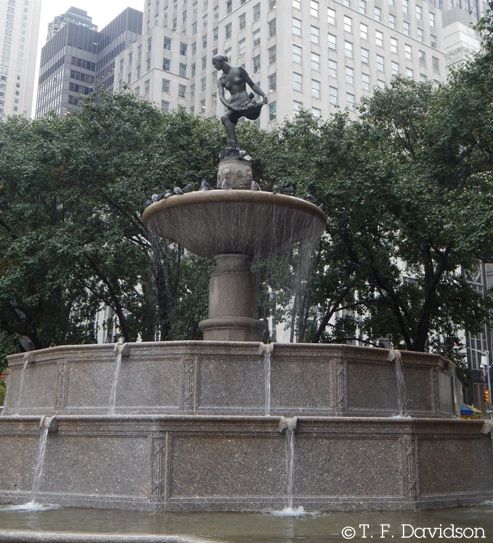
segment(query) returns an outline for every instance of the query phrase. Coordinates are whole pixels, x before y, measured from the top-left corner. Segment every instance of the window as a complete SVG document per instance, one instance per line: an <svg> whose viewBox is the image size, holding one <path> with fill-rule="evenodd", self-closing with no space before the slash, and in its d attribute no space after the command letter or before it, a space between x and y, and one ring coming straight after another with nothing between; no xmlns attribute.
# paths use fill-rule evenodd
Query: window
<svg viewBox="0 0 493 543"><path fill-rule="evenodd" d="M229 23L225 26L225 39L227 40L231 38L232 30L232 25L233 24Z"/></svg>
<svg viewBox="0 0 493 543"><path fill-rule="evenodd" d="M314 80L312 80L311 85L311 93L313 98L321 99L320 98L321 89L321 85L320 81Z"/></svg>
<svg viewBox="0 0 493 543"><path fill-rule="evenodd" d="M411 45L407 44L405 44L404 55L405 53L405 58L408 60L412 60L412 49Z"/></svg>
<svg viewBox="0 0 493 543"><path fill-rule="evenodd" d="M377 46L383 47L383 33L380 31L376 30L375 33L375 41Z"/></svg>
<svg viewBox="0 0 493 543"><path fill-rule="evenodd" d="M275 71L274 73L269 75L268 78L268 82L269 92L275 92L277 87L277 79Z"/></svg>
<svg viewBox="0 0 493 543"><path fill-rule="evenodd" d="M260 45L260 30L258 29L253 32L253 46L255 47Z"/></svg>
<svg viewBox="0 0 493 543"><path fill-rule="evenodd" d="M254 6L253 11L253 16L254 22L255 22L259 20L261 15L261 8L260 3L258 3Z"/></svg>
<svg viewBox="0 0 493 543"><path fill-rule="evenodd" d="M316 119L320 119L322 114L321 110L319 108L313 107L312 106L312 111L311 109L312 114Z"/></svg>
<svg viewBox="0 0 493 543"><path fill-rule="evenodd" d="M303 106L302 102L298 100L294 100L293 103L293 109L295 113L298 113L303 107Z"/></svg>
<svg viewBox="0 0 493 543"><path fill-rule="evenodd" d="M363 14L366 14L367 7L367 3L366 0L359 0L359 12Z"/></svg>
<svg viewBox="0 0 493 543"><path fill-rule="evenodd" d="M437 46L436 36L432 34L430 36L430 41L431 47L436 48Z"/></svg>
<svg viewBox="0 0 493 543"><path fill-rule="evenodd" d="M420 65L425 66L426 66L426 55L425 51L421 50L418 51L418 56Z"/></svg>
<svg viewBox="0 0 493 543"><path fill-rule="evenodd" d="M353 110L355 105L355 95L350 93L346 93L346 105L348 109Z"/></svg>
<svg viewBox="0 0 493 543"><path fill-rule="evenodd" d="M414 70L411 68L407 67L406 70L406 76L412 78L414 78Z"/></svg>
<svg viewBox="0 0 493 543"><path fill-rule="evenodd" d="M368 40L368 27L366 24L362 23L360 23L360 38L363 40Z"/></svg>
<svg viewBox="0 0 493 543"><path fill-rule="evenodd" d="M292 20L292 31L293 35L297 36L301 36L302 34L302 22L300 19L294 18Z"/></svg>
<svg viewBox="0 0 493 543"><path fill-rule="evenodd" d="M361 86L364 91L370 91L370 77L368 74L364 73L362 73L361 76Z"/></svg>
<svg viewBox="0 0 493 543"><path fill-rule="evenodd" d="M335 10L329 7L327 12L328 20L328 24L333 25L335 25L335 19L336 15Z"/></svg>
<svg viewBox="0 0 493 543"><path fill-rule="evenodd" d="M300 92L304 91L303 90L302 75L298 73L294 72L293 75L293 90Z"/></svg>
<svg viewBox="0 0 493 543"><path fill-rule="evenodd" d="M170 59L164 58L163 59L163 70L169 72L170 70Z"/></svg>
<svg viewBox="0 0 493 543"><path fill-rule="evenodd" d="M256 55L253 59L253 72L255 73L259 71L260 69L260 55Z"/></svg>
<svg viewBox="0 0 493 543"><path fill-rule="evenodd" d="M423 42L424 38L424 33L422 28L417 28L416 33L417 31L417 35L418 41Z"/></svg>
<svg viewBox="0 0 493 543"><path fill-rule="evenodd" d="M276 0L269 0L269 10L275 9L276 7L276 2L277 4Z"/></svg>
<svg viewBox="0 0 493 543"><path fill-rule="evenodd" d="M302 64L303 49L300 46L293 44L293 62L300 64Z"/></svg>
<svg viewBox="0 0 493 543"><path fill-rule="evenodd" d="M166 79L162 79L162 92L169 93L170 91L170 81Z"/></svg>
<svg viewBox="0 0 493 543"><path fill-rule="evenodd" d="M276 47L275 45L271 47L268 50L269 65L275 63L276 59Z"/></svg>
<svg viewBox="0 0 493 543"><path fill-rule="evenodd" d="M416 18L418 23L421 23L422 19L422 8L421 6L417 4L415 8L416 12Z"/></svg>
<svg viewBox="0 0 493 543"><path fill-rule="evenodd" d="M361 48L361 62L365 64L368 64L369 62L369 50L365 48Z"/></svg>
<svg viewBox="0 0 493 543"><path fill-rule="evenodd" d="M272 37L276 35L276 19L271 19L268 24L269 28L269 37Z"/></svg>
<svg viewBox="0 0 493 543"><path fill-rule="evenodd" d="M311 55L311 62L312 70L320 72L320 55L316 53L312 52Z"/></svg>
<svg viewBox="0 0 493 543"><path fill-rule="evenodd" d="M180 63L179 66L179 75L182 77L186 77L187 75L187 65L185 64Z"/></svg>
<svg viewBox="0 0 493 543"><path fill-rule="evenodd" d="M384 63L384 57L381 55L376 55L376 60L377 68L378 70L383 72L385 64Z"/></svg>
<svg viewBox="0 0 493 543"><path fill-rule="evenodd" d="M300 10L301 10L301 0L292 0L293 9L294 8Z"/></svg>
<svg viewBox="0 0 493 543"><path fill-rule="evenodd" d="M439 60L437 57L433 56L432 59L432 64L433 70L435 73L439 73Z"/></svg>
<svg viewBox="0 0 493 543"><path fill-rule="evenodd" d="M374 8L374 19L379 22L381 22L381 8L380 8L376 6Z"/></svg>
<svg viewBox="0 0 493 543"><path fill-rule="evenodd" d="M403 13L407 15L409 11L409 4L408 0L401 0L402 4L402 9Z"/></svg>
<svg viewBox="0 0 493 543"><path fill-rule="evenodd" d="M310 0L310 15L318 19L319 15L319 2L316 0Z"/></svg>
<svg viewBox="0 0 493 543"><path fill-rule="evenodd" d="M166 50L170 50L171 48L171 39L167 37L164 38L163 48Z"/></svg>
<svg viewBox="0 0 493 543"><path fill-rule="evenodd" d="M391 37L390 40L390 46L391 52L397 54L398 50L398 43L396 38Z"/></svg>
<svg viewBox="0 0 493 543"><path fill-rule="evenodd" d="M352 58L353 56L353 45L351 42L347 41L345 41L344 44L345 56L348 58Z"/></svg>
<svg viewBox="0 0 493 543"><path fill-rule="evenodd" d="M239 18L239 26L240 30L245 28L246 26L246 14L244 13L242 13Z"/></svg>
<svg viewBox="0 0 493 543"><path fill-rule="evenodd" d="M170 103L167 101L162 100L161 103L161 108L162 112L169 112L170 110Z"/></svg>
<svg viewBox="0 0 493 543"><path fill-rule="evenodd" d="M226 2L227 14L230 14L232 11L232 0L227 0Z"/></svg>
<svg viewBox="0 0 493 543"><path fill-rule="evenodd" d="M187 44L182 42L180 44L180 55L185 56L187 55Z"/></svg>
<svg viewBox="0 0 493 543"><path fill-rule="evenodd" d="M406 35L410 35L410 26L409 22L405 21L403 21L403 30Z"/></svg>
<svg viewBox="0 0 493 543"><path fill-rule="evenodd" d="M329 87L329 103L336 105L338 104L338 89L335 87Z"/></svg>
<svg viewBox="0 0 493 543"><path fill-rule="evenodd" d="M180 84L178 93L179 97L185 98L186 94L186 86Z"/></svg>
<svg viewBox="0 0 493 543"><path fill-rule="evenodd" d="M385 81L379 79L377 82L377 86L381 89L384 89L386 86Z"/></svg>
<svg viewBox="0 0 493 543"><path fill-rule="evenodd" d="M329 72L329 76L335 79L337 79L337 62L333 60L329 60L328 66Z"/></svg>
<svg viewBox="0 0 493 543"><path fill-rule="evenodd" d="M396 24L396 20L394 15L390 14L389 13L388 20L389 25L391 28L395 28Z"/></svg>
<svg viewBox="0 0 493 543"><path fill-rule="evenodd" d="M354 83L354 69L348 66L346 66L345 71L345 79L346 83L353 85Z"/></svg>
<svg viewBox="0 0 493 543"><path fill-rule="evenodd" d="M345 16L344 17L344 30L347 32L351 33L352 31L352 21L351 17Z"/></svg>
<svg viewBox="0 0 493 543"><path fill-rule="evenodd" d="M272 121L276 119L277 115L276 102L272 102L270 103L269 104L269 121Z"/></svg>
<svg viewBox="0 0 493 543"><path fill-rule="evenodd" d="M328 34L328 45L329 49L336 50L336 36L331 34Z"/></svg>
<svg viewBox="0 0 493 543"><path fill-rule="evenodd" d="M315 26L311 25L310 28L310 41L315 44L319 44L319 28Z"/></svg>
<svg viewBox="0 0 493 543"><path fill-rule="evenodd" d="M240 56L244 54L246 49L246 40L247 39L243 38L238 42L238 55Z"/></svg>
<svg viewBox="0 0 493 543"><path fill-rule="evenodd" d="M399 64L396 62L392 61L391 64L391 69L392 75L397 76L398 76L399 72Z"/></svg>

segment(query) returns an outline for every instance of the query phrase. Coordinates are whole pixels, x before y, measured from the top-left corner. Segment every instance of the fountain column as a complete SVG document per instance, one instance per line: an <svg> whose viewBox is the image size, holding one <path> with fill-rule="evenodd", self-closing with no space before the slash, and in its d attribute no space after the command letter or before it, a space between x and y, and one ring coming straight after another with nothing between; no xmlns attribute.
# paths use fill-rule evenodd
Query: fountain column
<svg viewBox="0 0 493 543"><path fill-rule="evenodd" d="M212 274L209 283L209 318L199 323L204 336L204 340L211 341L261 341L265 324L258 319L254 319L256 299L254 280L250 268L250 256L237 253L215 255L216 269Z"/></svg>

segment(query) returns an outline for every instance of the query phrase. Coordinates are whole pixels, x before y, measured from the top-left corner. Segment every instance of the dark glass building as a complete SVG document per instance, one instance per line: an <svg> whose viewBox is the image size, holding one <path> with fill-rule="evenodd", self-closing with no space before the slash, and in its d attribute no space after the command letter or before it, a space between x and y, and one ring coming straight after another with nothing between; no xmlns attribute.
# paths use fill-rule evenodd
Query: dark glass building
<svg viewBox="0 0 493 543"><path fill-rule="evenodd" d="M117 17L99 32L91 25L83 25L65 18L64 22L43 47L41 57L36 117L41 117L52 111L59 115L77 112L84 97L100 89L113 90L114 58L141 35L143 13L128 7Z"/></svg>

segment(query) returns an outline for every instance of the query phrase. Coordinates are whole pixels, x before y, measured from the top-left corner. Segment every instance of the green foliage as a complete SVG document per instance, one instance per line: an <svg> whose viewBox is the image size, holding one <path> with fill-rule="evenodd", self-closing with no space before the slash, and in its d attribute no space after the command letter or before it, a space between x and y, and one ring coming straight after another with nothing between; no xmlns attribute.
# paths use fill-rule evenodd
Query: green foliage
<svg viewBox="0 0 493 543"><path fill-rule="evenodd" d="M3 406L5 397L6 389L5 383L4 381L0 381L0 406Z"/></svg>

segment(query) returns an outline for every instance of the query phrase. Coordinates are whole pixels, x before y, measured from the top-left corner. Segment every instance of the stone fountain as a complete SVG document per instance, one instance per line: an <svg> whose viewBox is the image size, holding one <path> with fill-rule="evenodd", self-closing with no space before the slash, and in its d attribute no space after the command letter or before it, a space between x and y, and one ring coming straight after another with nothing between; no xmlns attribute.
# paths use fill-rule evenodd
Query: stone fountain
<svg viewBox="0 0 493 543"><path fill-rule="evenodd" d="M251 166L231 140L219 166L218 189L175 196L149 205L142 218L151 230L201 256L214 258L217 264L209 283L209 318L200 324L205 340L107 345L62 346L10 357L5 407L0 420L0 503L18 503L33 501L63 505L165 511L252 511L302 507L308 510L406 510L472 504L493 499L493 452L490 426L484 421L464 421L456 418L455 369L452 363L437 355L344 345L262 344L263 325L254 317L255 298L250 263L255 259L290 251L294 244L310 244L324 232L325 214L313 204L291 196L249 190ZM234 135L235 115L223 119L230 137ZM216 63L226 75L233 70L225 60ZM255 104L248 102L245 111L253 111Z"/></svg>

